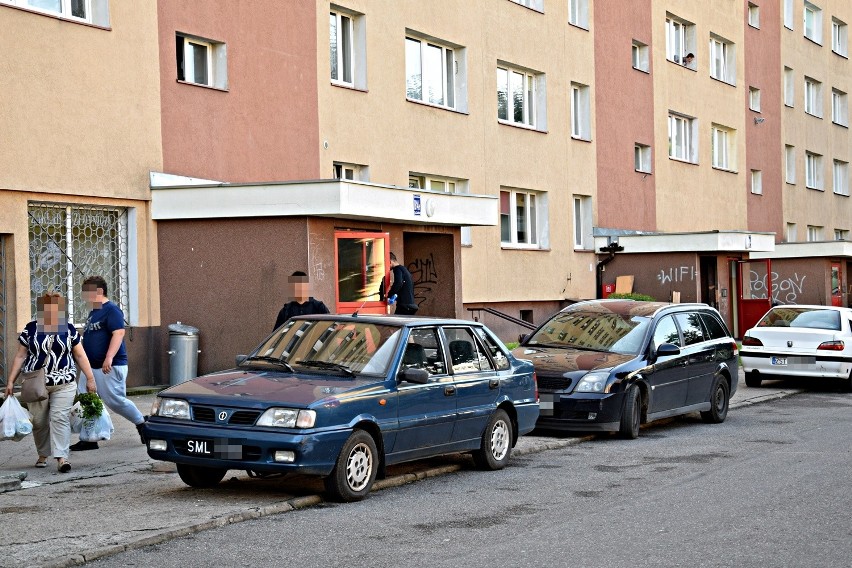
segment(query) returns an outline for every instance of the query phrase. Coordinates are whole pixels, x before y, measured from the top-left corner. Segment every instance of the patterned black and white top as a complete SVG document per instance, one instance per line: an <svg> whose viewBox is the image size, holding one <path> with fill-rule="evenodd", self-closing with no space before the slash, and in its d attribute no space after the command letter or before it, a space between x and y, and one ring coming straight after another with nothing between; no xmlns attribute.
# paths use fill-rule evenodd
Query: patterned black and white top
<svg viewBox="0 0 852 568"><path fill-rule="evenodd" d="M72 354L72 348L81 342L81 335L71 323L67 324L67 331L58 333L46 333L38 330L37 321L32 321L25 326L18 339L21 344L27 348L28 354L21 372L31 372L45 367L45 381L47 386L54 386L74 382L76 378L76 367Z"/></svg>

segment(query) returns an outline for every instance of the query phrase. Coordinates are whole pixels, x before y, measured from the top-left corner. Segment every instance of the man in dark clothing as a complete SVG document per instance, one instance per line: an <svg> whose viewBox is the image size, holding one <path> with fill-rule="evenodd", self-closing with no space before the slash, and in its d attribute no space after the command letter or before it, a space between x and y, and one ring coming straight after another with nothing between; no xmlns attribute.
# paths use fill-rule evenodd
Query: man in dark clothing
<svg viewBox="0 0 852 568"><path fill-rule="evenodd" d="M391 251L390 258L392 277L393 281L387 295L388 300L395 299L396 308L394 314L401 315L414 315L419 309L414 297L413 282L411 274L404 266L399 263L395 254Z"/></svg>
<svg viewBox="0 0 852 568"><path fill-rule="evenodd" d="M309 283L307 274L301 271L296 271L289 277L290 289L290 294L289 301L279 312L273 330L277 328L292 317L300 315L319 314L328 314L329 310L322 301L316 299L310 296Z"/></svg>

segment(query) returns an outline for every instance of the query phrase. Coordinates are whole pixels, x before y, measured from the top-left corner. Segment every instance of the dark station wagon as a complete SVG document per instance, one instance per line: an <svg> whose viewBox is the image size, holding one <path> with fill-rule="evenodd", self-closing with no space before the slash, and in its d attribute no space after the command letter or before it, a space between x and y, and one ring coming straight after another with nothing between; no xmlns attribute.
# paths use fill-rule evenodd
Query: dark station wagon
<svg viewBox="0 0 852 568"><path fill-rule="evenodd" d="M533 361L537 372L541 411L537 426L542 429L582 431L615 431L627 438L638 438L641 423L697 411L705 422L718 423L725 420L730 397L736 391L738 372L738 347L717 311L704 304L673 304L627 300L599 300L576 303L562 310L524 339L514 355Z"/></svg>
<svg viewBox="0 0 852 568"><path fill-rule="evenodd" d="M205 375L160 392L144 428L150 458L176 463L181 480L194 487L214 487L230 469L245 470L253 474L294 473L324 476L327 492L345 502L364 498L387 465L449 453L471 452L477 465L488 470L504 467L519 436L533 430L539 411L533 365L512 356L495 336L481 324L459 320L382 316L324 316L295 317L277 329L234 369Z"/></svg>

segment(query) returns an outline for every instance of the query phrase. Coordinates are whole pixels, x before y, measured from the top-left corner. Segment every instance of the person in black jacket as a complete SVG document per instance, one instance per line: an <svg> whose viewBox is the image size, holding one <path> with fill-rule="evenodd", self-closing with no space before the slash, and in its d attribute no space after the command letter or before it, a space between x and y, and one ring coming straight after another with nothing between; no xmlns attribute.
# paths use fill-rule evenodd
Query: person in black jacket
<svg viewBox="0 0 852 568"><path fill-rule="evenodd" d="M301 271L295 271L288 279L290 286L290 300L279 312L273 330L277 328L293 316L315 314L328 314L329 310L323 302L310 296L310 290L308 277L306 273Z"/></svg>
<svg viewBox="0 0 852 568"><path fill-rule="evenodd" d="M407 268L399 263L395 254L391 251L390 258L392 277L393 281L390 288L387 293L387 297L389 300L395 296L395 303L396 305L395 314L402 315L414 315L419 309L414 297L413 281L411 275Z"/></svg>

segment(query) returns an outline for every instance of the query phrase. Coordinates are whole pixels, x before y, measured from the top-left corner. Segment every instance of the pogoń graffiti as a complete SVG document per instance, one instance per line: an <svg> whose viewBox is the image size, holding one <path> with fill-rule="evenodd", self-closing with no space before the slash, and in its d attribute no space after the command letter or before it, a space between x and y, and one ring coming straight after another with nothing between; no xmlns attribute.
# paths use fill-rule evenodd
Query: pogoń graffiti
<svg viewBox="0 0 852 568"><path fill-rule="evenodd" d="M793 304L797 303L798 295L802 293L806 275L800 276L796 273L781 280L777 272L772 272L771 277L771 289L768 290L766 274L759 274L754 271L750 271L749 280L749 286L752 298L757 299L766 299L769 291L773 301L784 304Z"/></svg>

